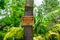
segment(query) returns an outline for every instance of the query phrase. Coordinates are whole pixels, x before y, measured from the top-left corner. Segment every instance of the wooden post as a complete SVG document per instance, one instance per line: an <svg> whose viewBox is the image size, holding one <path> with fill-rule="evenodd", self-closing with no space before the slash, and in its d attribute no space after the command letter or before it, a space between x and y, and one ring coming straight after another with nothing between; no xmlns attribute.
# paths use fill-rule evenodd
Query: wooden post
<svg viewBox="0 0 60 40"><path fill-rule="evenodd" d="M33 34L32 36L33 32L33 26L34 22L33 17L33 0L26 0L25 13L23 18L22 19L22 23L24 27L24 40L33 40Z"/></svg>

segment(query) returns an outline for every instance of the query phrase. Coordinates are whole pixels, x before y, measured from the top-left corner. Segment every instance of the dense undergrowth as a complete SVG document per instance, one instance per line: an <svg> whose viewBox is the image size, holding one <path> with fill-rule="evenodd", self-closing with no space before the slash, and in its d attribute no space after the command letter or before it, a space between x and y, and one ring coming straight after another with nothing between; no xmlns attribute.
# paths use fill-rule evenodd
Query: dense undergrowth
<svg viewBox="0 0 60 40"><path fill-rule="evenodd" d="M34 15L34 19L33 32L33 40L60 40L60 20L59 22L60 18L60 7L57 0L54 1L54 0L51 1L49 0L46 2L46 0L44 0L43 4L41 4L41 5L37 7L38 6L34 5L34 9L35 9L36 6L37 10L38 11L34 10L36 12L34 13L33 17ZM24 13L26 0L5 0L7 1L1 0L0 3L1 3L0 6L1 4L0 9L0 18L2 15L2 18L0 20L0 40L24 40L24 27L22 27L21 20L22 20L22 16L24 16ZM45 4L44 2L48 3L49 4ZM3 11L3 12L2 13L2 11ZM4 11L5 11L5 12L4 13ZM43 13L42 14L42 12L43 12ZM37 14L36 15L36 13L37 13Z"/></svg>

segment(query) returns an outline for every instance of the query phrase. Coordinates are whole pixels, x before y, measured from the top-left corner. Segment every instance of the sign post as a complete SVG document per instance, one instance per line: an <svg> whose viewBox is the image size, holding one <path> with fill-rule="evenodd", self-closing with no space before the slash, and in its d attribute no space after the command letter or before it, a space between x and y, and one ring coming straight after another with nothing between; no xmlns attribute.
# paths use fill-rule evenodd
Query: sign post
<svg viewBox="0 0 60 40"><path fill-rule="evenodd" d="M33 40L33 34L32 36L33 32L33 27L34 23L33 16L33 0L26 0L25 13L22 19L22 24L24 27L24 40Z"/></svg>

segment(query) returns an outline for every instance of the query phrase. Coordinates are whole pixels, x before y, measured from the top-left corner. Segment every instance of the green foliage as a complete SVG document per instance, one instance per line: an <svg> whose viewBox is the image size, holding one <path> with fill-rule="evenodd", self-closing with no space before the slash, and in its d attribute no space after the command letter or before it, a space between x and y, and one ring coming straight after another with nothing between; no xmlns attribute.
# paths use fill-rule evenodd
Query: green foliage
<svg viewBox="0 0 60 40"><path fill-rule="evenodd" d="M60 15L59 11L60 13L60 9L57 9L57 10L50 12L43 17L42 16L40 15L39 16L40 17L42 17L42 18L38 18L38 17L37 15L37 23L36 21L35 25L34 29L36 33L38 33L43 34L47 32L48 29L49 31L49 28L47 26L50 24L56 22L54 21L56 17ZM41 14L42 13L37 13L39 14Z"/></svg>
<svg viewBox="0 0 60 40"><path fill-rule="evenodd" d="M19 0L12 0L10 4L10 0L6 0L5 3L6 3L5 8L6 9L4 9L6 13L5 14L1 13L2 15L0 16L4 15L2 16L6 16L0 20L0 23L4 23L6 25L3 25L3 27L8 26L13 26L17 27L17 26L21 25L21 17L24 15L25 3L26 0L21 0L23 1ZM1 0L1 1L2 1L3 0Z"/></svg>
<svg viewBox="0 0 60 40"><path fill-rule="evenodd" d="M57 36L53 34L49 37L49 40L58 40Z"/></svg>
<svg viewBox="0 0 60 40"><path fill-rule="evenodd" d="M36 8L38 9L37 13L38 13L36 17L35 15L35 21L34 28L35 32L41 34L45 34L46 31L47 33L47 28L43 25L42 21L43 17L41 7L40 6Z"/></svg>
<svg viewBox="0 0 60 40"><path fill-rule="evenodd" d="M44 36L43 38L40 34L39 36L33 38L33 40L44 40Z"/></svg>
<svg viewBox="0 0 60 40"><path fill-rule="evenodd" d="M60 31L60 24L57 24L53 26L50 30L54 31L59 33Z"/></svg>
<svg viewBox="0 0 60 40"><path fill-rule="evenodd" d="M43 1L41 5L43 9L42 9L45 14L47 14L47 13L52 11L58 8L59 4L59 1L57 0L43 0Z"/></svg>
<svg viewBox="0 0 60 40"><path fill-rule="evenodd" d="M17 26L21 26L21 19L24 14L24 10L25 10L25 2L26 2L26 0L0 0L0 16L5 16L4 18L0 19L0 39L3 40L4 37L4 40L13 40L14 39L14 40L23 40L23 35L25 34L23 33L23 28L17 27ZM34 40L45 40L46 39L46 40L53 40L54 39L55 40L55 38L57 36L51 37L52 34L57 35L58 37L59 33L60 33L60 24L57 24L55 22L56 17L60 15L60 7L59 7L59 3L58 0L43 0L42 4L39 7L38 6L36 11L37 11L36 13L38 13L36 15L34 14L34 22L35 24L34 24L34 28L33 29L34 29L34 38L33 38ZM2 10L5 10L6 13L5 14L1 13ZM51 25L50 24L55 23L51 28ZM50 25L50 28L49 28L49 25ZM15 27L12 27L12 26L15 26ZM40 35L37 35L40 34ZM53 39L50 39L53 38ZM1 10L1 9L3 9ZM36 16L36 15L38 15ZM58 7L59 7L59 8ZM37 11L38 10L38 11ZM55 25L56 24L56 25ZM11 27L12 27L12 28Z"/></svg>
<svg viewBox="0 0 60 40"><path fill-rule="evenodd" d="M0 9L4 9L5 7L4 8L5 4L5 0L0 0Z"/></svg>
<svg viewBox="0 0 60 40"><path fill-rule="evenodd" d="M8 32L8 33L6 33L5 37L2 38L2 40L3 40L3 38L4 38L4 40L5 40L5 38L8 40L12 40L13 38L20 39L22 40L24 38L22 37L23 36L23 28L19 28L17 26L21 26L21 17L24 15L25 3L26 0L12 0L10 1L10 0L1 0L0 3L1 6L0 6L0 9L1 7L4 8L5 11L6 13L4 14L4 13L1 13L2 10L0 10L0 14L2 14L0 16L6 16L4 18L0 19L0 26L1 28L0 28L0 31L3 31L5 33L5 32ZM10 33L11 31L14 31L14 33L11 34L11 36L6 36L6 35L10 35ZM12 26L15 26L16 28L13 27ZM11 30L9 31L9 29L11 28ZM1 2L3 3L1 4ZM17 30L16 32L15 30ZM4 2L6 2L4 3ZM20 35L20 34L22 34ZM13 36L15 36L13 37ZM3 7L2 6L3 6ZM12 28L11 27L12 27ZM12 29L13 29L13 30ZM2 33L2 32L1 32ZM7 37L7 38L6 38Z"/></svg>
<svg viewBox="0 0 60 40"><path fill-rule="evenodd" d="M32 39L37 40L59 40L59 31L57 30L60 30L60 24L58 24L54 25L50 30L49 28L48 33L47 31L45 35L41 35L41 34L37 36L36 36Z"/></svg>
<svg viewBox="0 0 60 40"><path fill-rule="evenodd" d="M60 30L59 32L60 28L60 24L55 24L57 25L51 26L53 27L49 29L49 30L45 35L46 40L58 40L59 38L59 34Z"/></svg>
<svg viewBox="0 0 60 40"><path fill-rule="evenodd" d="M60 13L60 9L58 9L56 10L51 12L44 16L43 21L45 25L49 25L51 23L55 22L55 18L60 15L59 11Z"/></svg>
<svg viewBox="0 0 60 40"><path fill-rule="evenodd" d="M10 20L13 22L11 23L13 27L14 25L16 27L17 25L18 27L21 21L21 18L24 14L25 5L25 1L23 0L21 1L17 0L13 0L11 5L10 6L11 9L12 7L11 14Z"/></svg>
<svg viewBox="0 0 60 40"><path fill-rule="evenodd" d="M14 38L12 37L19 39L23 38L23 28L15 27L14 27L10 28L10 29L6 34L4 38L4 40L6 40L10 38Z"/></svg>
<svg viewBox="0 0 60 40"><path fill-rule="evenodd" d="M49 40L58 40L59 38L59 34L55 32L50 31L50 32L47 36L46 34L46 39Z"/></svg>
<svg viewBox="0 0 60 40"><path fill-rule="evenodd" d="M0 40L4 40L3 39L5 35L6 34L2 31L0 31Z"/></svg>

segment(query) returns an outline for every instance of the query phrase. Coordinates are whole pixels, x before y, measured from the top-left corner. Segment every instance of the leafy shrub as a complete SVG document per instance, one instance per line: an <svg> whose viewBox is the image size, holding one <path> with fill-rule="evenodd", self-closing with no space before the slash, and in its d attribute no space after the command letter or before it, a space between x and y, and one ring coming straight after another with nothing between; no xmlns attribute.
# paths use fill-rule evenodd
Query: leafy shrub
<svg viewBox="0 0 60 40"><path fill-rule="evenodd" d="M4 38L4 40L10 39L9 40L11 39L12 40L12 38L16 38L19 39L23 38L23 28L15 27L14 27L10 28L10 29L6 34Z"/></svg>
<svg viewBox="0 0 60 40"><path fill-rule="evenodd" d="M40 35L38 36L33 38L33 40L44 40L44 38Z"/></svg>
<svg viewBox="0 0 60 40"><path fill-rule="evenodd" d="M5 35L6 34L2 31L0 31L0 40L4 40L3 39Z"/></svg>
<svg viewBox="0 0 60 40"><path fill-rule="evenodd" d="M48 40L58 40L59 38L59 34L54 32L51 32L48 37Z"/></svg>

